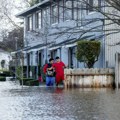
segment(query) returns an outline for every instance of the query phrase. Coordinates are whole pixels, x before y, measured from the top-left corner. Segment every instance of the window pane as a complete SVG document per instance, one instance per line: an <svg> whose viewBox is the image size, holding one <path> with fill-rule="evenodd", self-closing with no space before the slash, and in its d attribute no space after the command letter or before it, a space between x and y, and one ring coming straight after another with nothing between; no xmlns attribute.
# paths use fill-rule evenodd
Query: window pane
<svg viewBox="0 0 120 120"><path fill-rule="evenodd" d="M37 13L36 14L36 28L41 28L41 11Z"/></svg>
<svg viewBox="0 0 120 120"><path fill-rule="evenodd" d="M33 25L32 20L32 16L29 16L28 19L28 32L30 29L31 31L33 26L32 23Z"/></svg>
<svg viewBox="0 0 120 120"><path fill-rule="evenodd" d="M65 3L65 20L69 20L72 19L72 1L70 0L66 0Z"/></svg>
<svg viewBox="0 0 120 120"><path fill-rule="evenodd" d="M52 17L51 20L52 18L52 23L57 23L58 21L58 12L57 5L53 5L55 6L52 6Z"/></svg>
<svg viewBox="0 0 120 120"><path fill-rule="evenodd" d="M93 11L93 0L89 0L89 11Z"/></svg>
<svg viewBox="0 0 120 120"><path fill-rule="evenodd" d="M74 1L74 18L75 20L79 20L81 17L81 11L82 13L81 8L81 2L79 0L75 0L77 1Z"/></svg>
<svg viewBox="0 0 120 120"><path fill-rule="evenodd" d="M41 12L39 12L38 15L38 28L41 28Z"/></svg>

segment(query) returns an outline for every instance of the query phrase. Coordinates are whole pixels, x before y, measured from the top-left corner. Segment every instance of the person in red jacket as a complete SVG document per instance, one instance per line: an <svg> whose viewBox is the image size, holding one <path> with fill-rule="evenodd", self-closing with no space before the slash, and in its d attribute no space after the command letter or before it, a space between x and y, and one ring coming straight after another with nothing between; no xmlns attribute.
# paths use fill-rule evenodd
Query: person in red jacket
<svg viewBox="0 0 120 120"><path fill-rule="evenodd" d="M55 75L56 79L56 85L57 87L59 83L64 80L64 68L66 67L64 63L62 61L61 62L59 57L58 57L56 57L56 61L53 65L54 69L55 67L56 77Z"/></svg>

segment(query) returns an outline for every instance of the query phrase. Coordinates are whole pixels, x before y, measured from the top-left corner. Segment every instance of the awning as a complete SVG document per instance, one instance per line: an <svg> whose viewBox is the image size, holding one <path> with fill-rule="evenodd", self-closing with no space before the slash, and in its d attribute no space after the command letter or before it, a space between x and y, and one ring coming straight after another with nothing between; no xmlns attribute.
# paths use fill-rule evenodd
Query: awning
<svg viewBox="0 0 120 120"><path fill-rule="evenodd" d="M27 47L26 47L22 49L17 50L10 53L13 55L17 53L21 53L19 52L25 53L25 49L26 50L30 48L29 46Z"/></svg>
<svg viewBox="0 0 120 120"><path fill-rule="evenodd" d="M38 51L46 48L46 44L37 44L39 45L32 46L25 50L27 53L35 51Z"/></svg>
<svg viewBox="0 0 120 120"><path fill-rule="evenodd" d="M72 43L74 44L69 44L65 45L65 48L73 47L77 45L77 43Z"/></svg>
<svg viewBox="0 0 120 120"><path fill-rule="evenodd" d="M51 51L59 48L62 46L54 46L56 47L52 47L47 50Z"/></svg>
<svg viewBox="0 0 120 120"><path fill-rule="evenodd" d="M43 46L43 47L32 49L28 50L27 53L32 52L34 52L35 50L35 52L46 48L46 46Z"/></svg>

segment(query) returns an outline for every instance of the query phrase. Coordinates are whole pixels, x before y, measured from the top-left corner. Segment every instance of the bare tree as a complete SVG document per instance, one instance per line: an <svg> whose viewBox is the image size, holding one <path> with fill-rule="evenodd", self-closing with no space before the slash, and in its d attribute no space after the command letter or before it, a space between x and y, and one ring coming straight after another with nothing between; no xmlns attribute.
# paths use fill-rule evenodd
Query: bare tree
<svg viewBox="0 0 120 120"><path fill-rule="evenodd" d="M79 38L82 38L85 34L95 32L104 32L104 34L99 36L99 38L113 34L119 33L120 31L119 24L120 26L120 13L119 8L120 2L115 0L103 0L98 7L98 5L96 5L97 0L93 0L96 1L91 4L90 2L89 4L89 0L74 0L75 3L76 1L76 7L75 5L73 9L72 6L65 6L59 5L59 7L64 8L64 12L68 10L71 10L72 12L72 9L76 10L80 10L82 14L80 19L76 19L72 18L75 22L76 20L76 26L72 27L65 27L65 26L60 28L56 26L52 28L58 30L58 32L50 35L54 35L58 34L57 37L57 38L64 34L68 33L68 37L77 33L81 33L80 34ZM92 18L84 18L84 15L85 11L95 11L99 13L104 16L102 18L98 17ZM95 23L97 22L101 22L103 24L98 24ZM54 4L58 5L57 2L55 2L53 1ZM96 24L96 25L95 26L91 26L92 24ZM115 26L117 25L118 27ZM69 19L71 19L70 17ZM104 30L103 28L104 26ZM80 24L81 23L83 24ZM113 27L110 27L111 26ZM83 29L84 28L86 29ZM99 29L100 28L102 29Z"/></svg>
<svg viewBox="0 0 120 120"><path fill-rule="evenodd" d="M7 33L9 34L7 34L3 32L4 33L3 37L3 41L0 42L0 46L1 48L10 52L11 51L15 51L16 49L16 43L17 45L18 50L22 48L23 46L23 28L18 28L20 29L16 28L11 31ZM15 40L16 36L18 40L17 39L17 44L16 42L16 38Z"/></svg>

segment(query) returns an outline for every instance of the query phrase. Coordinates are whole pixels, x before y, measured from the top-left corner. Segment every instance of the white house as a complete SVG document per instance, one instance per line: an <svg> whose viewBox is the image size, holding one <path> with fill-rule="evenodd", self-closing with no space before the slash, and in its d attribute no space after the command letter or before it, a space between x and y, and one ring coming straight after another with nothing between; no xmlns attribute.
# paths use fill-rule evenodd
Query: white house
<svg viewBox="0 0 120 120"><path fill-rule="evenodd" d="M1 49L0 50L0 69L7 70L9 69L9 62L11 59L11 54L8 52ZM1 62L4 61L4 65L2 66L1 67Z"/></svg>
<svg viewBox="0 0 120 120"><path fill-rule="evenodd" d="M24 65L27 66L27 77L31 76L30 75L31 67L35 67L33 68L37 70L34 74L38 74L39 72L39 66L43 66L47 60L51 57L55 58L56 56L60 56L61 60L67 65L71 68L83 68L84 64L76 60L75 54L77 42L79 40L85 39L90 40L99 40L101 43L101 50L99 58L94 67L104 67L105 61L105 52L103 48L104 37L100 37L98 36L103 36L103 20L104 18L102 14L98 12L94 11L93 6L100 8L104 2L100 0L90 0L89 2L91 6L91 7L87 5L81 0L42 0L37 4L18 14L16 16L24 19Z"/></svg>

